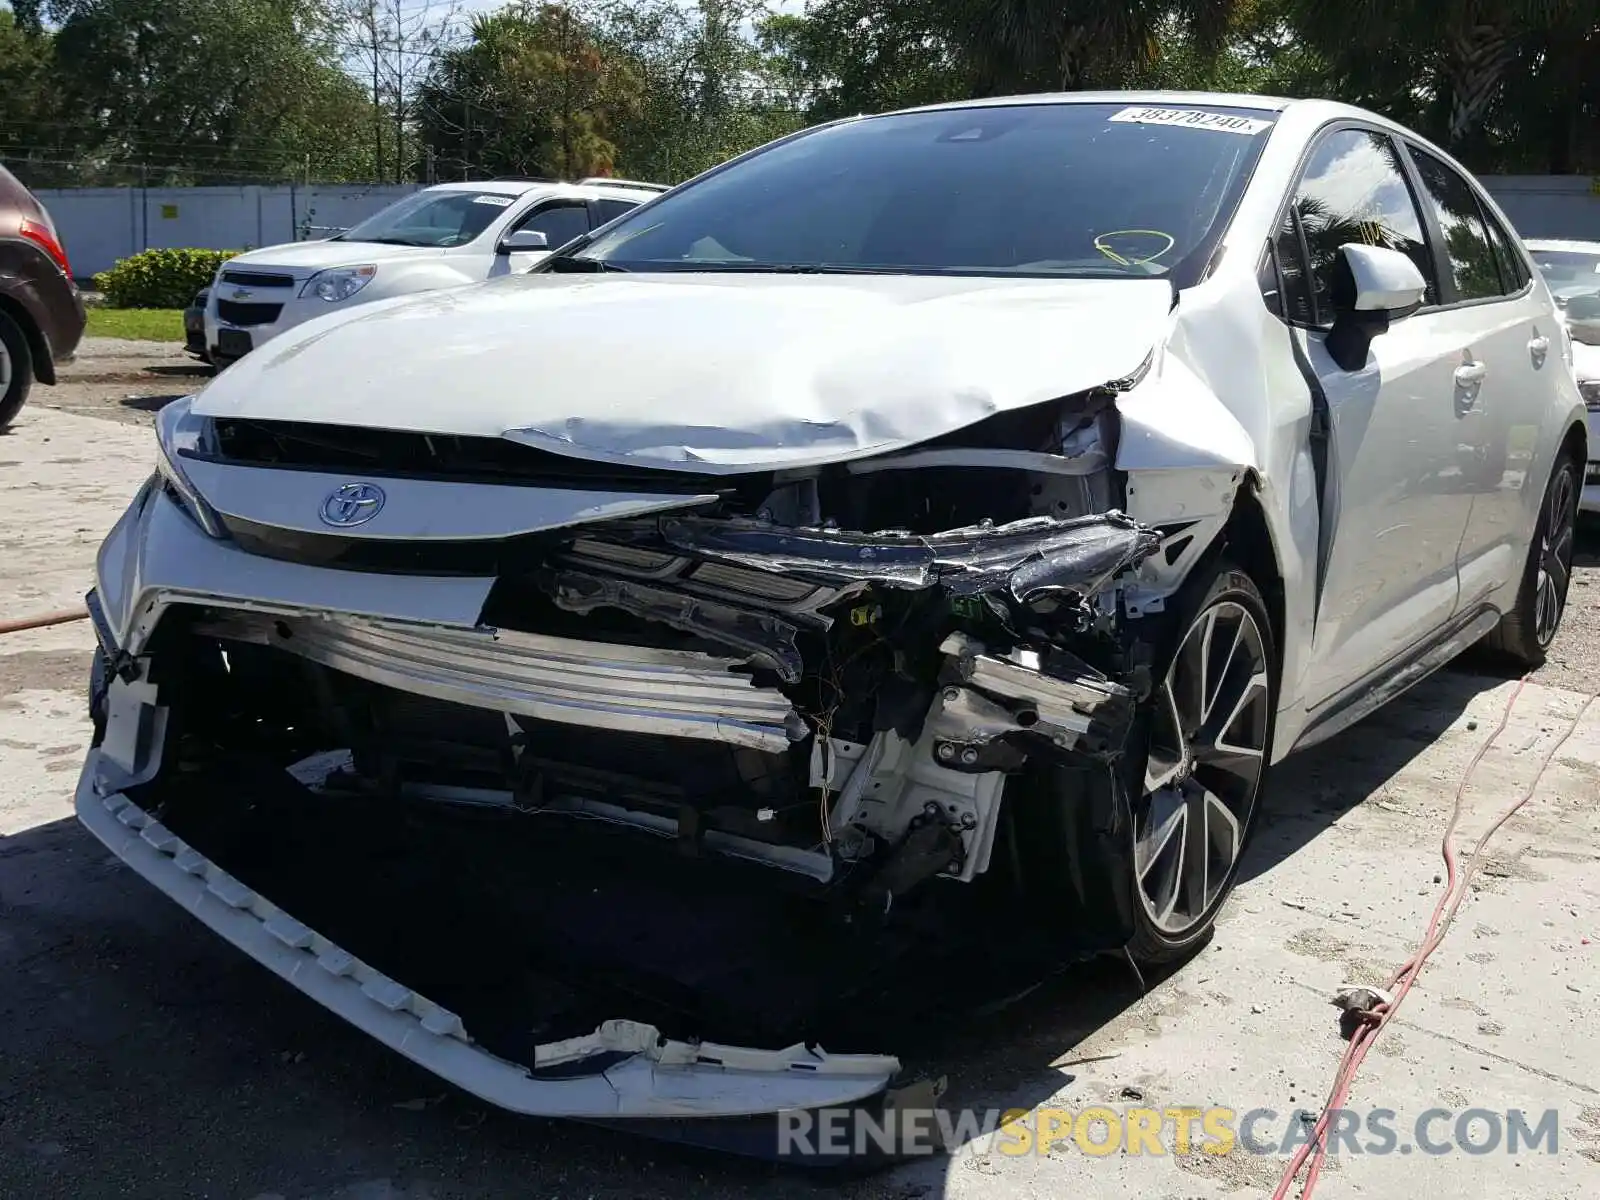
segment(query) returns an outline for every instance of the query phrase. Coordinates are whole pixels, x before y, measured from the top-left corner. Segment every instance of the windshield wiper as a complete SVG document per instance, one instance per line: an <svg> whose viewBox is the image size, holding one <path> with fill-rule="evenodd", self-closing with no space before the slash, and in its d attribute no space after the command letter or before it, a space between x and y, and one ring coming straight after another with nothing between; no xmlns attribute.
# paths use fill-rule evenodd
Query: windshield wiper
<svg viewBox="0 0 1600 1200"><path fill-rule="evenodd" d="M627 273L629 269L611 262L599 259L565 256L547 260L543 265L547 271L554 273L595 273L612 272Z"/></svg>

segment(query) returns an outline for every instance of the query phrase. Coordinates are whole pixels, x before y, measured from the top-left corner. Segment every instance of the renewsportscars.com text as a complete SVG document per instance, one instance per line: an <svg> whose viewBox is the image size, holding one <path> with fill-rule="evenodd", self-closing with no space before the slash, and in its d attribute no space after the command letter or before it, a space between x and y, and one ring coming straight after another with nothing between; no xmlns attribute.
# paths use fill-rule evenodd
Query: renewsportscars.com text
<svg viewBox="0 0 1600 1200"><path fill-rule="evenodd" d="M778 1114L778 1154L789 1156L848 1156L953 1153L969 1148L1011 1156L1072 1152L1091 1156L1225 1154L1288 1155L1310 1142L1317 1114L1257 1108L1241 1111L1217 1106L1129 1107L1091 1106L1080 1109L889 1109L875 1114L854 1108ZM1332 1110L1327 1151L1334 1155L1558 1153L1559 1115L1556 1110L1428 1109L1410 1118L1387 1108Z"/></svg>

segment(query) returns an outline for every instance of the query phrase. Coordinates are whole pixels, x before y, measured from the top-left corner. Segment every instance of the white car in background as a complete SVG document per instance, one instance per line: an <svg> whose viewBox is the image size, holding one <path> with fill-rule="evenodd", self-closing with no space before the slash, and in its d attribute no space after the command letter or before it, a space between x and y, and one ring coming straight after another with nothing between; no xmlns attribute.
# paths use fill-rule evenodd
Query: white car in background
<svg viewBox="0 0 1600 1200"><path fill-rule="evenodd" d="M1553 294L1572 339L1574 372L1587 409L1591 449L1581 496L1581 510L1600 513L1600 242L1568 240L1535 239L1524 242Z"/></svg>
<svg viewBox="0 0 1600 1200"><path fill-rule="evenodd" d="M333 238L265 247L231 258L217 274L204 310L205 339L211 361L220 370L284 331L320 316L376 300L478 282L529 268L550 251L613 220L667 189L666 185L594 178L574 184L510 180L449 183L427 188L402 199Z"/></svg>

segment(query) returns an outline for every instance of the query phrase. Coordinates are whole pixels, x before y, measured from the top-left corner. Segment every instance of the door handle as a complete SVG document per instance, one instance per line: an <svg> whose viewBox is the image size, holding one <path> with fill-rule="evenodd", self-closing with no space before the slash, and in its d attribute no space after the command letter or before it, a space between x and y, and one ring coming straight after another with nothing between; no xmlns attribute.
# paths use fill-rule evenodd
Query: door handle
<svg viewBox="0 0 1600 1200"><path fill-rule="evenodd" d="M1454 378L1457 385L1464 388L1473 388L1482 383L1486 375L1486 366L1481 362L1471 362L1463 364L1455 369Z"/></svg>
<svg viewBox="0 0 1600 1200"><path fill-rule="evenodd" d="M1528 341L1528 349L1535 367L1542 367L1550 348L1550 339L1546 336L1537 334Z"/></svg>

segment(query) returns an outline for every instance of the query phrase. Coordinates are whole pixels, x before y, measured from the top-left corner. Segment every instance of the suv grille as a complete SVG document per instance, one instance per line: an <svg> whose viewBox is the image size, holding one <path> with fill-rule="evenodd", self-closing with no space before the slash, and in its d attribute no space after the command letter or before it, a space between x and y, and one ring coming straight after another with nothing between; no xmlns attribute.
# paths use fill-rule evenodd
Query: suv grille
<svg viewBox="0 0 1600 1200"><path fill-rule="evenodd" d="M222 283L248 287L290 287L293 283L293 276L271 273L260 273L241 270L225 270L220 278Z"/></svg>
<svg viewBox="0 0 1600 1200"><path fill-rule="evenodd" d="M221 320L235 326L253 326L269 324L277 319L283 307L282 303L252 303L222 299L218 300L218 315Z"/></svg>

